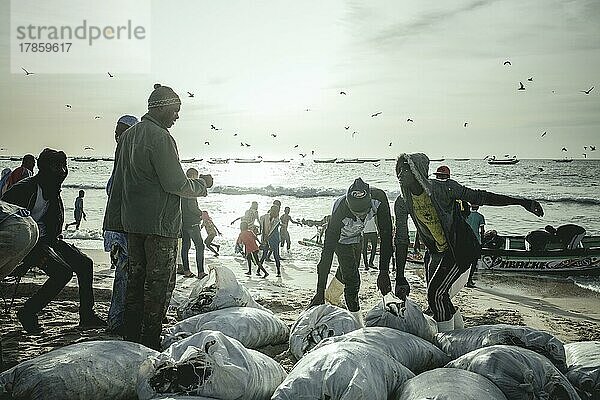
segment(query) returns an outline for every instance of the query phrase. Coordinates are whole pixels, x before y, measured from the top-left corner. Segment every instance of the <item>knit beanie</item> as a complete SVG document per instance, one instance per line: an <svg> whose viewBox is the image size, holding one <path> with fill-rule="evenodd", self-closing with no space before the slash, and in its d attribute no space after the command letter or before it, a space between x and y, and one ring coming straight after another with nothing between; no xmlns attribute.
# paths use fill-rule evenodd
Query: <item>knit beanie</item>
<svg viewBox="0 0 600 400"><path fill-rule="evenodd" d="M173 105L180 105L181 101L178 95L174 92L172 88L156 83L154 86L154 89L150 96L148 100L148 109L166 106Z"/></svg>

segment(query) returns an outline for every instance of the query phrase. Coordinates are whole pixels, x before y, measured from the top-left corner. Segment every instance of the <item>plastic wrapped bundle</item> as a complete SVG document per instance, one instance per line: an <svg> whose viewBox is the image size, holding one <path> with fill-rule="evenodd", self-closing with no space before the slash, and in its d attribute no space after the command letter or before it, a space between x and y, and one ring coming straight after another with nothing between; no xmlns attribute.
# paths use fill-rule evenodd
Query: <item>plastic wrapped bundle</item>
<svg viewBox="0 0 600 400"><path fill-rule="evenodd" d="M334 343L349 342L360 343L377 347L386 354L402 364L416 374L439 367L442 367L450 361L449 357L438 348L429 342L414 335L391 328L381 327L368 327L353 331L347 334L326 339L321 342L315 349Z"/></svg>
<svg viewBox="0 0 600 400"><path fill-rule="evenodd" d="M293 326L290 333L289 343L290 351L295 358L299 359L305 354L314 348L320 342L324 339L329 337L342 335L355 330L360 327L358 322L349 311L333 305L323 304L311 308L303 312Z"/></svg>
<svg viewBox="0 0 600 400"><path fill-rule="evenodd" d="M417 304L408 298L404 301L397 298L390 293L384 297L383 301L379 302L373 309L368 312L365 319L365 325L369 327L374 326L387 327L410 333L433 343L438 328L432 318L425 316Z"/></svg>
<svg viewBox="0 0 600 400"><path fill-rule="evenodd" d="M475 350L447 364L447 367L463 369L483 375L498 386L508 399L515 400L547 399L574 400L580 400L579 396L569 381L547 358L533 351L515 346L495 345Z"/></svg>
<svg viewBox="0 0 600 400"><path fill-rule="evenodd" d="M403 387L400 394L395 400L489 400L508 400L503 393L497 386L488 379L478 374L465 370L453 368L440 368L425 372L407 381Z"/></svg>
<svg viewBox="0 0 600 400"><path fill-rule="evenodd" d="M268 400L287 374L278 363L269 357L257 351L246 349L239 341L232 339L217 331L203 331L189 338L176 343L160 354L145 361L140 368L137 395L142 400L153 398L158 394L168 393L210 397L227 400L241 399L254 400Z"/></svg>
<svg viewBox="0 0 600 400"><path fill-rule="evenodd" d="M194 316L179 322L165 330L161 348L165 349L175 342L204 330L212 330L219 331L230 337L240 341L245 347L253 349L287 342L289 331L284 322L272 313L260 309L247 307L231 307Z"/></svg>
<svg viewBox="0 0 600 400"><path fill-rule="evenodd" d="M136 397L136 384L139 366L149 357L159 353L140 344L122 341L91 341L74 344L54 350L18 365L0 374L0 398L30 399L34 400L53 398L65 400L78 399L84 400L119 399L130 399Z"/></svg>
<svg viewBox="0 0 600 400"><path fill-rule="evenodd" d="M288 376L276 390L271 399L276 400L355 400L359 399L380 400L387 400L393 397L406 380L415 377L413 373L400 363L382 352L377 346L367 345L361 343L343 342L326 345L312 351L304 356L295 366Z"/></svg>
<svg viewBox="0 0 600 400"><path fill-rule="evenodd" d="M221 309L232 307L250 307L257 308L271 312L257 303L250 294L247 288L238 282L233 272L225 266L216 266L211 268L210 273L211 277L207 280L198 281L192 290L187 300L182 305L177 308L177 314L180 320L188 318L195 315ZM208 286L203 286L210 281L214 275L216 281Z"/></svg>
<svg viewBox="0 0 600 400"><path fill-rule="evenodd" d="M590 399L600 399L600 341L588 341L584 342L578 342L566 344L565 346L567 366L568 367L566 375L570 382L582 393Z"/></svg>
<svg viewBox="0 0 600 400"><path fill-rule="evenodd" d="M484 325L443 333L439 333L436 337L436 344L453 359L457 358L474 350L484 347L503 344L522 347L533 351L544 356L554 363L557 368L562 371L566 371L566 357L563 343L554 336L546 332L524 326L516 326L504 324L496 325Z"/></svg>

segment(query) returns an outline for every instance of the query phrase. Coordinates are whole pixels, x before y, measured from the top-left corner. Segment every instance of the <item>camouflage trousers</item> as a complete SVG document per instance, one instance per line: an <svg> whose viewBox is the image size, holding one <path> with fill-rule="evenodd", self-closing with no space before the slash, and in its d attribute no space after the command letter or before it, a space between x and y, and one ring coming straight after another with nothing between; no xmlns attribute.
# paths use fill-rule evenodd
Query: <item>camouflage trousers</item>
<svg viewBox="0 0 600 400"><path fill-rule="evenodd" d="M162 329L162 322L166 315L167 308L175 285L175 275L177 247L177 239L164 237L156 235L128 234L128 250L129 260L127 268L127 287L125 299L124 325L125 339L139 343L156 350L160 350L160 337Z"/></svg>

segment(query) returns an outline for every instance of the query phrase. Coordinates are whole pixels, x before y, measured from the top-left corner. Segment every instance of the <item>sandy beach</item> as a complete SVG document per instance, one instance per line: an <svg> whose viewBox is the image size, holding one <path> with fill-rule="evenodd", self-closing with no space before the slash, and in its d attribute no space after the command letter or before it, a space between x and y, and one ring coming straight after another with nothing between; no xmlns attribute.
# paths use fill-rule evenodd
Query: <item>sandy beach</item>
<svg viewBox="0 0 600 400"><path fill-rule="evenodd" d="M464 314L465 326L502 323L525 325L550 332L565 342L600 339L600 295L578 287L569 282L554 279L512 276L478 275L476 288L471 289L465 288L455 298L455 303ZM40 335L28 335L22 330L15 313L32 292L47 278L40 272L24 277L18 289L11 313L1 312L0 317L2 344L2 370L62 346L88 340L115 339L100 329L78 330L78 295L75 278L39 316L40 323L46 330ZM245 276L245 261L239 257L207 257L206 265L225 265L234 271L239 281L247 286L259 303L273 311L290 326L307 306L312 296L316 280L315 266L304 261L294 262L294 253L304 249L294 249L284 262L282 278L275 278L273 274L266 279ZM99 250L84 250L94 261L95 274L94 281L96 308L100 315L106 316L109 308L113 276L107 254ZM362 310L365 314L381 298L376 287L377 270L362 271L362 283L360 297ZM420 265L407 265L412 297L420 306L425 307L425 289ZM287 350L287 344L262 348L263 352L275 358L289 371L294 363ZM185 296L196 279L179 276L174 296ZM2 283L1 289L5 295L12 294L12 287ZM170 322L175 323L175 312L171 310L168 316ZM267 269L273 269L274 265L267 263Z"/></svg>

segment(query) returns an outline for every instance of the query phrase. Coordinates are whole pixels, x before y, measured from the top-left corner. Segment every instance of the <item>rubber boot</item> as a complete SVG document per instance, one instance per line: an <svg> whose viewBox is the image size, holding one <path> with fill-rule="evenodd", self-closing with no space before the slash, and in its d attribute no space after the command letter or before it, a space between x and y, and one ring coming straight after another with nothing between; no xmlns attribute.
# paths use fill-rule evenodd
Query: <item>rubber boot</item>
<svg viewBox="0 0 600 400"><path fill-rule="evenodd" d="M454 329L456 330L459 329L464 329L464 321L462 315L459 310L456 310L456 311L453 316Z"/></svg>
<svg viewBox="0 0 600 400"><path fill-rule="evenodd" d="M359 309L359 311L351 312L351 313L353 316L357 321L360 328L364 328L364 323L362 315L360 311Z"/></svg>
<svg viewBox="0 0 600 400"><path fill-rule="evenodd" d="M326 289L325 294L325 300L331 304L339 307L343 307L342 299L342 295L344 292L344 284L335 277L334 277Z"/></svg>
<svg viewBox="0 0 600 400"><path fill-rule="evenodd" d="M439 334L440 333L449 332L453 330L454 330L454 318L451 318L451 319L447 321L437 322L437 326Z"/></svg>

